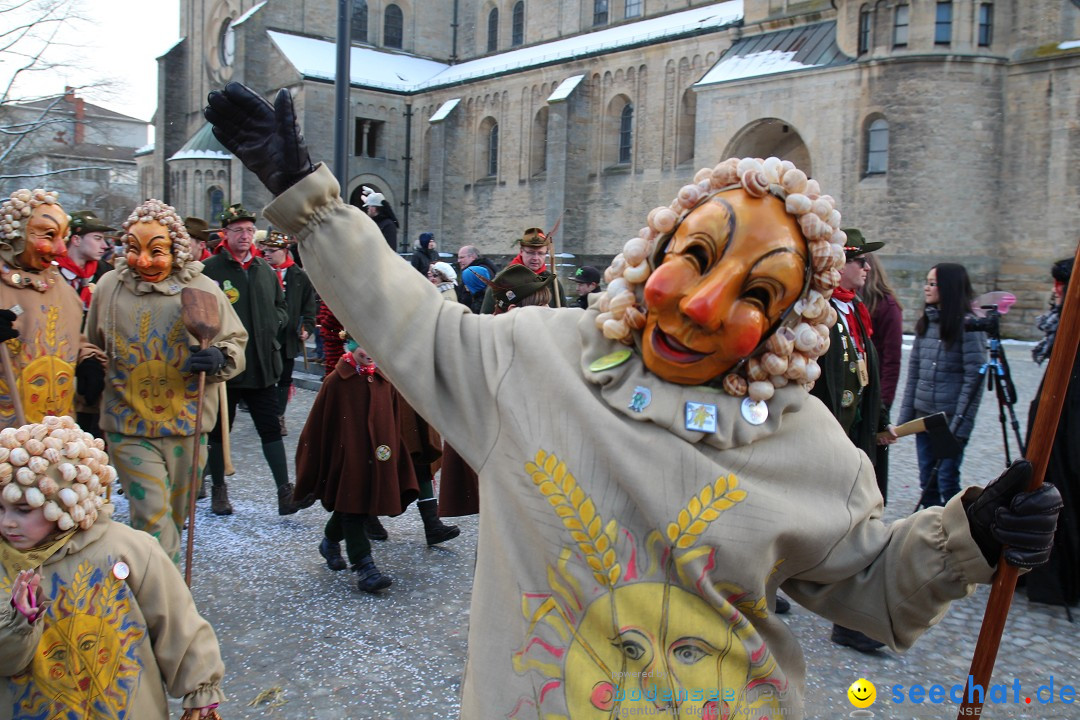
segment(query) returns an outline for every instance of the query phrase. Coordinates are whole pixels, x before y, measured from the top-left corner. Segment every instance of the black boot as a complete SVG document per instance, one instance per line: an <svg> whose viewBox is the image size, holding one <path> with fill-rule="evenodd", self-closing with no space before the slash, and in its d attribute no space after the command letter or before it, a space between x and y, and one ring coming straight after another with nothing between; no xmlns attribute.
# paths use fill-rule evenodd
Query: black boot
<svg viewBox="0 0 1080 720"><path fill-rule="evenodd" d="M378 541L384 541L388 540L388 533L376 515L367 515L364 520L364 530L369 540Z"/></svg>
<svg viewBox="0 0 1080 720"><path fill-rule="evenodd" d="M221 516L233 514L233 508L229 500L227 491L227 487L224 483L220 485L213 485L211 488L211 510L213 514Z"/></svg>
<svg viewBox="0 0 1080 720"><path fill-rule="evenodd" d="M290 515L307 508L314 504L316 499L312 493L298 500L294 500L294 485L291 483L286 483L278 487L278 511L279 515Z"/></svg>
<svg viewBox="0 0 1080 720"><path fill-rule="evenodd" d="M341 554L340 542L332 542L329 538L324 537L319 546L319 553L325 560L328 568L333 571L340 571L347 569L347 564Z"/></svg>
<svg viewBox="0 0 1080 720"><path fill-rule="evenodd" d="M885 646L885 644L875 640L858 631L834 624L831 638L832 642L845 646L850 647L862 653L871 653Z"/></svg>
<svg viewBox="0 0 1080 720"><path fill-rule="evenodd" d="M205 499L208 495L208 482L205 476L202 479L196 496L197 500Z"/></svg>
<svg viewBox="0 0 1080 720"><path fill-rule="evenodd" d="M374 563L373 558L369 555L363 558L351 569L358 574L358 588L362 591L370 593L374 593L389 587L392 583L392 579L388 576L381 573Z"/></svg>
<svg viewBox="0 0 1080 720"><path fill-rule="evenodd" d="M459 527L452 525L445 525L438 517L438 504L436 499L418 501L417 506L424 523L425 529L426 541L429 546L434 545L450 540L459 536L460 532Z"/></svg>

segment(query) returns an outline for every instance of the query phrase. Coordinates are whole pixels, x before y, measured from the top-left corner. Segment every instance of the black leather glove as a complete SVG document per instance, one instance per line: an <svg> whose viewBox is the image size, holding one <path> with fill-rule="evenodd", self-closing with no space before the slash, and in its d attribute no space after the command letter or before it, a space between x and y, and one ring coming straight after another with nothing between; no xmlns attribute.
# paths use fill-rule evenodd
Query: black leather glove
<svg viewBox="0 0 1080 720"><path fill-rule="evenodd" d="M274 195L279 195L314 170L312 163L296 118L291 95L287 89L279 90L273 105L261 96L243 84L231 82L223 90L210 92L204 116L212 124L215 137L253 172Z"/></svg>
<svg viewBox="0 0 1080 720"><path fill-rule="evenodd" d="M91 405L97 404L105 387L105 367L99 359L93 357L89 357L78 363L75 372L77 393L82 396L87 403Z"/></svg>
<svg viewBox="0 0 1080 720"><path fill-rule="evenodd" d="M17 315L8 309L0 309L0 343L15 338L19 336L19 331L13 328L13 322L17 319Z"/></svg>
<svg viewBox="0 0 1080 720"><path fill-rule="evenodd" d="M211 374L217 373L225 366L226 362L224 355L221 350L211 345L205 349L200 349L194 345L191 349L191 354L187 359L181 369L185 372L195 373L204 372Z"/></svg>
<svg viewBox="0 0 1080 720"><path fill-rule="evenodd" d="M1004 559L1014 567L1030 569L1043 564L1048 560L1053 543L1058 515L1063 506L1061 495L1054 485L1045 483L1033 492L1024 491L1032 474L1031 464L1025 460L1017 460L1001 476L986 486L982 493L966 509L970 530L984 557L990 565L996 565L1005 545Z"/></svg>

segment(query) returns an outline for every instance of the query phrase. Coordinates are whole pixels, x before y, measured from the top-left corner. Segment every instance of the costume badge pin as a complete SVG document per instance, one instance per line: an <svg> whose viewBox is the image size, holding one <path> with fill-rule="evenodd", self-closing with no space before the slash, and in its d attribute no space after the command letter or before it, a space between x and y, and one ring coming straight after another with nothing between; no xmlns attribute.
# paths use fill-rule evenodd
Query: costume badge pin
<svg viewBox="0 0 1080 720"><path fill-rule="evenodd" d="M632 351L628 348L623 348L614 351L595 360L590 363L589 368L591 372L599 372L617 367L627 361L632 356Z"/></svg>
<svg viewBox="0 0 1080 720"><path fill-rule="evenodd" d="M717 407L715 404L694 402L687 402L685 408L685 425L686 429L706 433L714 433L717 429Z"/></svg>
<svg viewBox="0 0 1080 720"><path fill-rule="evenodd" d="M376 458L380 461L386 461L390 459L392 454L390 447L384 444L377 447L375 452Z"/></svg>
<svg viewBox="0 0 1080 720"><path fill-rule="evenodd" d="M741 402L741 413L744 419L749 423L756 426L764 423L768 418L769 413L767 405L764 401L755 402L748 397Z"/></svg>
<svg viewBox="0 0 1080 720"><path fill-rule="evenodd" d="M234 287L230 280L225 280L222 285L223 292L229 300L231 304L235 304L239 300L240 294L238 289Z"/></svg>
<svg viewBox="0 0 1080 720"><path fill-rule="evenodd" d="M118 561L113 565L112 572L114 577L120 580L125 580L130 574L130 568L124 561Z"/></svg>
<svg viewBox="0 0 1080 720"><path fill-rule="evenodd" d="M631 400L628 406L630 410L636 413L642 412L651 402L651 391L647 388L643 386L636 386L633 393Z"/></svg>
<svg viewBox="0 0 1080 720"><path fill-rule="evenodd" d="M849 390L844 390L841 397L841 407L848 408L854 405L855 401L855 395L853 391Z"/></svg>

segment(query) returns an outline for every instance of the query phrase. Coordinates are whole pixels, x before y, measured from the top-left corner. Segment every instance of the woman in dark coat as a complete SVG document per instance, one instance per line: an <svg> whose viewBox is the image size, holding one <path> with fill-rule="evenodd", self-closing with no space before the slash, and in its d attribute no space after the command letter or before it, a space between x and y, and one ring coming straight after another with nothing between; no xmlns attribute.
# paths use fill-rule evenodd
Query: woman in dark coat
<svg viewBox="0 0 1080 720"><path fill-rule="evenodd" d="M898 424L923 416L939 412L947 413L951 433L964 444L969 440L983 391L981 369L986 359L985 333L965 331L965 320L969 314L974 293L965 268L954 263L940 263L929 271L924 289L925 309L915 328L915 340L910 356L906 386ZM962 451L955 457L935 461L926 433L918 433L916 441L924 506L942 505L959 492Z"/></svg>

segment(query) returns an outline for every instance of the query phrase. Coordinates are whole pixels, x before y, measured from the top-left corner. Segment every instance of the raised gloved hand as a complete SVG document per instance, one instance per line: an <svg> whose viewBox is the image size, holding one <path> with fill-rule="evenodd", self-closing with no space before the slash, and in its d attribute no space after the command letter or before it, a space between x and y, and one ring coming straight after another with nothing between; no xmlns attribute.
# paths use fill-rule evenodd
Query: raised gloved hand
<svg viewBox="0 0 1080 720"><path fill-rule="evenodd" d="M0 343L19 336L19 331L13 327L13 323L17 319L17 315L9 309L0 309Z"/></svg>
<svg viewBox="0 0 1080 720"><path fill-rule="evenodd" d="M105 369L102 361L95 357L87 357L76 366L75 373L77 393L83 397L87 404L95 406L100 398L105 386Z"/></svg>
<svg viewBox="0 0 1080 720"><path fill-rule="evenodd" d="M1032 475L1032 466L1027 460L1018 460L997 478L985 487L983 492L965 509L972 535L989 564L996 565L1005 545L1004 559L1014 567L1030 569L1043 564L1048 560L1053 543L1058 515L1063 506L1061 495L1054 485L1045 483L1033 492L1024 491Z"/></svg>
<svg viewBox="0 0 1080 720"><path fill-rule="evenodd" d="M213 126L213 134L227 149L238 157L249 170L253 172L274 195L279 195L314 170L302 133L297 122L291 95L287 89L279 90L273 105L261 96L243 84L231 82L222 90L209 93L204 115Z"/></svg>
<svg viewBox="0 0 1080 720"><path fill-rule="evenodd" d="M191 354L187 359L181 369L185 372L196 373L203 372L215 374L225 367L226 360L221 350L211 345L203 350L194 345L191 349Z"/></svg>

